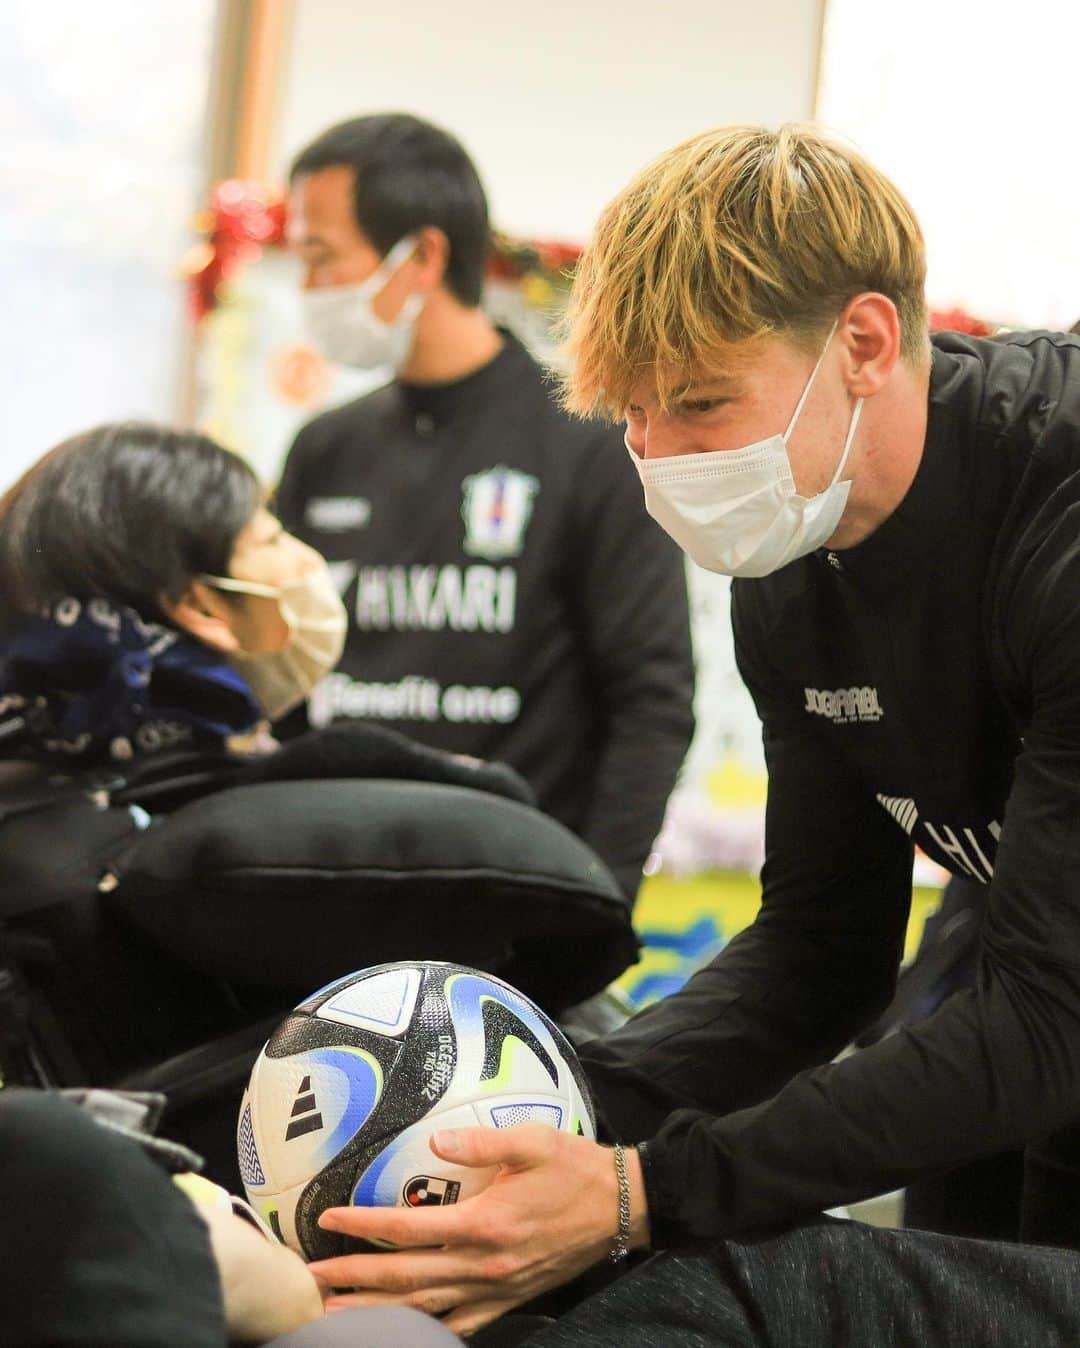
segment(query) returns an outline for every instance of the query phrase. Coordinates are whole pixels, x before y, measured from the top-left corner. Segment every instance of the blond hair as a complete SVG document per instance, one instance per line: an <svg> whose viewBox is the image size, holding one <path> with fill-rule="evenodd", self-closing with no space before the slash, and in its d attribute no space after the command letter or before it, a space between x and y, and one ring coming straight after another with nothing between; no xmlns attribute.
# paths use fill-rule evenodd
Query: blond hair
<svg viewBox="0 0 1080 1348"><path fill-rule="evenodd" d="M819 340L850 298L863 291L882 292L898 309L903 356L915 362L926 352L925 255L922 233L911 207L894 185L858 153L807 127L788 125L775 132L747 125L706 131L669 151L645 168L605 209L577 270L564 329L568 366L563 395L571 411L620 415L643 372L654 369L658 396L665 403L729 344L778 333L807 346Z"/></svg>

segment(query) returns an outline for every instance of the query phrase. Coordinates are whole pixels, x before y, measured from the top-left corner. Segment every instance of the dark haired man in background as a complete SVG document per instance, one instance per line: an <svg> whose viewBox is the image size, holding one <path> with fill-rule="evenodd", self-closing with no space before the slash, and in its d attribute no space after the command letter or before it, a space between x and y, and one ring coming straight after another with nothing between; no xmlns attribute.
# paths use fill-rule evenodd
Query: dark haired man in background
<svg viewBox="0 0 1080 1348"><path fill-rule="evenodd" d="M358 117L327 130L295 158L291 173L291 242L304 264L308 325L330 360L393 373L392 383L321 415L302 429L288 458L278 495L278 511L287 528L319 549L335 568L352 621L345 656L311 701L312 721L371 717L449 751L505 760L528 778L542 808L591 843L632 898L691 734L693 678L683 561L677 549L645 513L616 428L574 421L560 410L542 370L513 336L495 326L480 306L489 239L487 203L476 169L460 144L446 132L410 115Z"/></svg>

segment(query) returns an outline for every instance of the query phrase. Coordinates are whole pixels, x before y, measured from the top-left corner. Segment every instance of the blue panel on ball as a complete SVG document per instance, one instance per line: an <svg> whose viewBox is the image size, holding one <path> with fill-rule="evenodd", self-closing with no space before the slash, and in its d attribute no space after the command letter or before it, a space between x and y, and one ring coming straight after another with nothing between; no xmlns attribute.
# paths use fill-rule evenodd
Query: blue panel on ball
<svg viewBox="0 0 1080 1348"><path fill-rule="evenodd" d="M353 1192L351 1203L358 1206L392 1206L396 1201L396 1181L389 1177L382 1183L386 1169L407 1140L406 1134L401 1134L396 1139L392 1139L368 1167L360 1178Z"/></svg>
<svg viewBox="0 0 1080 1348"><path fill-rule="evenodd" d="M444 986L459 1045L475 1040L484 1046L485 1065L481 1078L486 1079L496 1076L501 1056L501 1043L508 1034L518 1035L532 1050L555 1086L560 1085L558 1065L563 1055L543 1018L531 1003L502 984L481 975L459 973L450 975ZM509 1013L510 1024L487 1024L489 1017L485 1015L485 1005L489 1011L497 1005ZM495 1037L489 1041L488 1029Z"/></svg>
<svg viewBox="0 0 1080 1348"><path fill-rule="evenodd" d="M343 1114L333 1131L320 1147L319 1164L327 1164L353 1138L370 1116L380 1096L382 1087L382 1074L377 1062L368 1054L358 1049L336 1048L324 1048L311 1051L309 1055L313 1062L338 1070L346 1076L348 1083L347 1103Z"/></svg>

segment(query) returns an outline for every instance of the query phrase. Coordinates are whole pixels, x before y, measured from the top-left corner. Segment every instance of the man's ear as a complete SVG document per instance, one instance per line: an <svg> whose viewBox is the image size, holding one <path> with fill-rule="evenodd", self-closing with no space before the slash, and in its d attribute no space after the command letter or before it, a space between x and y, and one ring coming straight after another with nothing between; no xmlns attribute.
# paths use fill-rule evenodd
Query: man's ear
<svg viewBox="0 0 1080 1348"><path fill-rule="evenodd" d="M416 233L416 248L412 258L416 269L416 278L425 290L433 290L443 283L450 258L450 247L448 238L443 230L435 226L425 226Z"/></svg>
<svg viewBox="0 0 1080 1348"><path fill-rule="evenodd" d="M844 345L845 375L849 391L853 397L871 397L883 387L900 357L901 337L899 316L895 304L887 296L874 292L865 292L854 297L845 308L839 321Z"/></svg>
<svg viewBox="0 0 1080 1348"><path fill-rule="evenodd" d="M210 587L196 580L191 582L180 598L175 601L163 595L159 597L160 607L171 623L212 648L227 654L238 650L241 644L232 629L227 601Z"/></svg>

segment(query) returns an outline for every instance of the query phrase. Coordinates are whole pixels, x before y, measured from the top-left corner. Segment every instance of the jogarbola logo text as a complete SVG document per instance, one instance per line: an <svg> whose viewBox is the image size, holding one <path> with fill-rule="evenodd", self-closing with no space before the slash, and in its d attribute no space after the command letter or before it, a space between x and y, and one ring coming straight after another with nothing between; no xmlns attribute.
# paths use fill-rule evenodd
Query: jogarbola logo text
<svg viewBox="0 0 1080 1348"><path fill-rule="evenodd" d="M804 710L809 714L823 716L838 725L854 723L871 723L879 721L884 716L877 689L870 686L853 686L846 688L826 690L804 687L805 701Z"/></svg>

